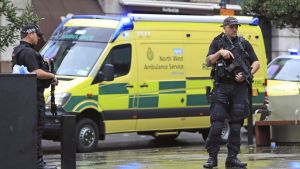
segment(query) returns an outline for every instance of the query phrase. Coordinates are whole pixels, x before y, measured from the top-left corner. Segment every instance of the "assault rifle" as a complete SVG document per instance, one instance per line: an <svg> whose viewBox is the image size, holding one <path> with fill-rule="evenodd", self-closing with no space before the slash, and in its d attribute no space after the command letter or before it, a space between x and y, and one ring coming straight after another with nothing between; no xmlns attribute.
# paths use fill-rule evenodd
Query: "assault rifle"
<svg viewBox="0 0 300 169"><path fill-rule="evenodd" d="M51 101L50 99L51 103L51 112L53 116L57 116L57 106L55 102L55 85L57 84L52 84L51 82L51 92L50 90L51 97ZM50 59L50 72L54 74L55 73L54 70L54 63L53 59Z"/></svg>
<svg viewBox="0 0 300 169"><path fill-rule="evenodd" d="M252 76L251 72L251 68L248 61L245 59L242 58L245 57L249 57L248 53L246 52L240 41L240 39L237 40L239 40L238 44L242 51L245 56L240 55L240 52L236 51L238 50L236 46L234 46L231 40L225 35L225 38L230 42L231 46L228 50L233 54L234 58L231 64L227 67L227 71L230 72L234 72L232 71L238 70L242 72L246 79L246 81L248 84L252 83L253 76ZM238 38L240 38L239 36Z"/></svg>

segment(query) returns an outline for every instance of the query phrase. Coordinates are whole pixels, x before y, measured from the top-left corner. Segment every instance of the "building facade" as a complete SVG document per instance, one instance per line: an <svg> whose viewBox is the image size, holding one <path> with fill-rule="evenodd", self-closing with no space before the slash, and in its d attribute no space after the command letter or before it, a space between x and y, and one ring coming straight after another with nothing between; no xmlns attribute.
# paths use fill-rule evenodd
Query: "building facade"
<svg viewBox="0 0 300 169"><path fill-rule="evenodd" d="M43 42L47 41L55 28L61 21L63 17L74 14L77 15L91 14L96 15L125 15L129 13L177 14L192 15L219 15L222 7L221 0L12 0L18 9L18 13L21 13L25 8L27 4L31 4L33 7L36 14L42 19L39 24L44 34ZM300 48L300 41L299 30L295 29L284 29L280 30L273 28L269 30L269 29L262 27L266 44L268 60L282 54L286 53L289 48ZM5 73L10 72L11 67L10 63L11 59L12 48L18 44L12 44L4 53L0 53L0 72ZM242 8L238 5L241 0L226 0L226 9L230 12L234 12L234 15L239 15ZM7 23L4 17L0 15L0 26L5 26Z"/></svg>

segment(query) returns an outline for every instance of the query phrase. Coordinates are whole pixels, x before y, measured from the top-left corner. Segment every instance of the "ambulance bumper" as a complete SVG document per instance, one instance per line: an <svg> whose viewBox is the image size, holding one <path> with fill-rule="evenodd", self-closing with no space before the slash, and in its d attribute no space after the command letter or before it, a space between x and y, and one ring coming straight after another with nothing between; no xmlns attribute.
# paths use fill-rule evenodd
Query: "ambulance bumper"
<svg viewBox="0 0 300 169"><path fill-rule="evenodd" d="M51 140L55 140L56 141L60 140L61 136L61 122L62 116L67 115L74 115L74 113L71 113L57 110L57 116L53 116L51 112L46 110L45 122L44 123L43 139Z"/></svg>

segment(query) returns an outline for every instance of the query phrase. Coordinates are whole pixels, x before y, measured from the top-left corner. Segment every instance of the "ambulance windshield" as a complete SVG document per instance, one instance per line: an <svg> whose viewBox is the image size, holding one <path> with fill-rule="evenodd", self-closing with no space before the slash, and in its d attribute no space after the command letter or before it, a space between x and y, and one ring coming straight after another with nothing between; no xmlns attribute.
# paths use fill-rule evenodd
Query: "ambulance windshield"
<svg viewBox="0 0 300 169"><path fill-rule="evenodd" d="M107 43L92 42L74 41L49 41L41 51L41 55L46 59L54 59L54 70L57 75L72 76L87 76L93 67L100 56L105 47L106 47Z"/></svg>
<svg viewBox="0 0 300 169"><path fill-rule="evenodd" d="M51 40L55 40L74 41L80 41L99 42L108 42L115 31L115 29L108 28L92 27L81 27L74 26L70 27L64 27L54 32L52 36L50 38Z"/></svg>

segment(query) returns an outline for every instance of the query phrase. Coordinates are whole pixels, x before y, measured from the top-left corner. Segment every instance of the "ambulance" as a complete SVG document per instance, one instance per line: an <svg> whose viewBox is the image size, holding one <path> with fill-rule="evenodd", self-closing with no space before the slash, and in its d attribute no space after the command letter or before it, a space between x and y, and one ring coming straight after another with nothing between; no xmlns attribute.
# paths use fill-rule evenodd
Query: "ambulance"
<svg viewBox="0 0 300 169"><path fill-rule="evenodd" d="M200 132L206 140L210 125L209 98L210 89L213 85L210 75L211 68L206 66L205 61L209 46L214 37L220 34L224 30L220 26L226 16L193 16L146 14L129 14L125 16L116 17L92 15L80 15L67 18L59 25L41 51L42 55L46 58L51 58L55 61L54 66L59 82L55 92L55 100L58 107L58 116L70 114L76 115L76 139L78 152L89 152L95 150L99 139L104 141L106 134L135 132L139 134L150 135L158 139L175 139L182 131L193 132ZM255 111L263 106L265 94L265 83L267 68L264 43L262 34L258 24L258 19L252 17L236 16L240 23L239 33L252 44L261 64L261 68L255 75L253 86L253 103ZM60 121L56 119L57 123L49 122L52 116L49 110L50 106L50 91L45 91L47 118L45 138L50 139L58 139ZM228 124L224 129L223 135L228 135Z"/></svg>

